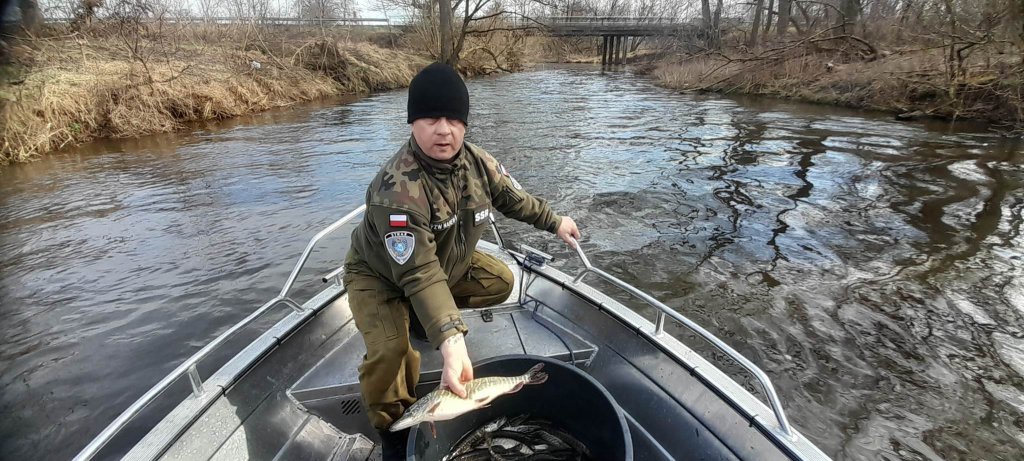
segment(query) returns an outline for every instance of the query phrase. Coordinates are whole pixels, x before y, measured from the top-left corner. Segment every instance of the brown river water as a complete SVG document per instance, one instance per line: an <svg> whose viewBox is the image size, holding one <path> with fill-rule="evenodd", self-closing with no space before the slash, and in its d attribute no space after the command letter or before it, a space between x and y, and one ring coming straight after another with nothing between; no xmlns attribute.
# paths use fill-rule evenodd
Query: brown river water
<svg viewBox="0 0 1024 461"><path fill-rule="evenodd" d="M591 261L696 319L765 369L774 381L793 424L836 459L1024 459L1024 150L1024 145L972 127L898 122L882 115L776 101L676 94L626 72L603 73L591 67L559 67L469 82L473 106L468 137L502 159L524 187L578 220ZM334 103L302 106L194 128L191 132L93 143L0 171L0 459L68 459L150 386L219 333L276 294L309 237L360 203L367 182L407 136L404 90ZM576 264L562 243L525 225L501 219L506 238L554 253L568 270ZM340 263L341 253L330 255L320 269Z"/></svg>

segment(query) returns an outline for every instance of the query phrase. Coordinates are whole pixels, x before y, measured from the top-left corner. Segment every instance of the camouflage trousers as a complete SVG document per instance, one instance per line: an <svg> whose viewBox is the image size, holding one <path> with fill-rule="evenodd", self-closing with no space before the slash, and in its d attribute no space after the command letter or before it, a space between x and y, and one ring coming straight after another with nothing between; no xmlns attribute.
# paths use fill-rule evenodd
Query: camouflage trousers
<svg viewBox="0 0 1024 461"><path fill-rule="evenodd" d="M410 324L416 321L409 300L378 278L359 274L345 274L344 280L356 326L362 335L367 351L359 370L360 388L370 421L376 429L385 429L416 401L415 388L419 380L420 354L410 344ZM506 264L494 257L475 251L467 274L451 287L458 308L479 308L499 304L507 299L513 288L513 274Z"/></svg>

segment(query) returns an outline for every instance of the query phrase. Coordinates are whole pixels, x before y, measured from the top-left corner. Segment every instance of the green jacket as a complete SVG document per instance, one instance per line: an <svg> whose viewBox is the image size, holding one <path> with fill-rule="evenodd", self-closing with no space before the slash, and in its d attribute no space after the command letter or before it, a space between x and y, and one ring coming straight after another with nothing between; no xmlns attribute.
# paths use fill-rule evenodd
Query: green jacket
<svg viewBox="0 0 1024 461"><path fill-rule="evenodd" d="M466 141L457 156L447 163L428 158L410 136L409 141L383 166L368 188L366 195L367 210L363 221L353 232L351 245L346 261L346 271L379 277L409 299L432 344L436 349L447 337L467 330L456 307L450 288L457 280L466 275L474 249L488 225L492 206L506 216L532 225L541 230L555 232L561 221L545 201L523 191L521 185L486 151Z"/></svg>

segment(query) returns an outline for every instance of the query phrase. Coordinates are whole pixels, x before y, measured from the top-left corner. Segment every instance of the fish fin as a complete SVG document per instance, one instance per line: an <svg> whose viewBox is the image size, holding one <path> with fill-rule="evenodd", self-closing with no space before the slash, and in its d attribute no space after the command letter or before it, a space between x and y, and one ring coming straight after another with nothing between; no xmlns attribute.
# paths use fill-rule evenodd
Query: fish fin
<svg viewBox="0 0 1024 461"><path fill-rule="evenodd" d="M426 413L432 416L439 406L440 406L441 402L439 401L429 407Z"/></svg>
<svg viewBox="0 0 1024 461"><path fill-rule="evenodd" d="M526 373L527 377L527 384L540 384L546 382L548 375L545 373L540 371L543 367L544 363L542 361L533 367Z"/></svg>
<svg viewBox="0 0 1024 461"><path fill-rule="evenodd" d="M526 383L524 382L519 382L508 392L511 393L515 393L521 390Z"/></svg>
<svg viewBox="0 0 1024 461"><path fill-rule="evenodd" d="M429 424L431 430L432 436L435 440L437 438L436 431L436 427L434 423L435 422L430 421Z"/></svg>

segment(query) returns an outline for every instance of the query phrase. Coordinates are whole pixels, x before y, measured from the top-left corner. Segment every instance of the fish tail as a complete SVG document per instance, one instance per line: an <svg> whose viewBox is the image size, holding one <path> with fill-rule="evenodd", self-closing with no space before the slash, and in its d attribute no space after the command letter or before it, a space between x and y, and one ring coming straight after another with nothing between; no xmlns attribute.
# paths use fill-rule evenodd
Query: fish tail
<svg viewBox="0 0 1024 461"><path fill-rule="evenodd" d="M544 363L539 363L531 368L526 374L527 379L526 384L540 384L546 382L548 377L547 373L540 371L543 367Z"/></svg>

